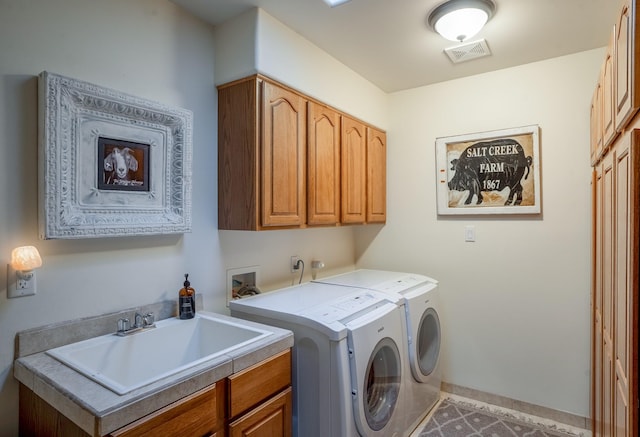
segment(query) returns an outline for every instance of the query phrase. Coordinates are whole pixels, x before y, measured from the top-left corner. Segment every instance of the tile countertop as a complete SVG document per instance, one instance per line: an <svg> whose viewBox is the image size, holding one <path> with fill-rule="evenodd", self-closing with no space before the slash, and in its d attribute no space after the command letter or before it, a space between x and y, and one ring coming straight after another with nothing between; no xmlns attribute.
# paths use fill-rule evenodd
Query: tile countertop
<svg viewBox="0 0 640 437"><path fill-rule="evenodd" d="M79 341L77 332L87 332L87 326L96 326L97 320L106 318L110 323L102 323L106 326L116 326L113 321L122 316L122 312L94 318L59 324L18 333L16 344L16 359L14 363L14 377L89 434L93 436L102 436L195 392L232 374L240 371L293 346L293 334L287 330L242 320L243 324L267 330L273 334L246 346L172 375L123 395L119 395L88 378L45 353L44 344L47 349ZM202 312L222 319L239 320L222 314ZM162 308L158 308L156 320L162 319ZM169 307L173 308L175 304L170 302ZM103 335L99 333L91 336Z"/></svg>

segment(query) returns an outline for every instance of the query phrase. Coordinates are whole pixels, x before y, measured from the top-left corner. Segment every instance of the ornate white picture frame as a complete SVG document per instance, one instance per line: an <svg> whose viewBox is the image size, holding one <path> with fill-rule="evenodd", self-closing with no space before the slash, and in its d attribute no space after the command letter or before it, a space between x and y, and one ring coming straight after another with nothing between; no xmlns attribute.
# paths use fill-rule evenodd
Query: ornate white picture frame
<svg viewBox="0 0 640 437"><path fill-rule="evenodd" d="M67 239L184 233L191 231L192 111L168 106L111 89L45 71L39 75L39 217L40 239Z"/></svg>
<svg viewBox="0 0 640 437"><path fill-rule="evenodd" d="M514 128L437 138L436 143L436 163L438 215L513 214L539 214L541 209L540 161L539 154L539 128L536 124Z"/></svg>

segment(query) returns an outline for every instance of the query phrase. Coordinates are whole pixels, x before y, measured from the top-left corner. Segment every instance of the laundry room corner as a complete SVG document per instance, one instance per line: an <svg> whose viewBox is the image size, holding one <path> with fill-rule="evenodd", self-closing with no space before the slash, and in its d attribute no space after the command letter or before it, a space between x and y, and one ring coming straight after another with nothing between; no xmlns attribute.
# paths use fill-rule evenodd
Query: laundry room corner
<svg viewBox="0 0 640 437"><path fill-rule="evenodd" d="M364 228L356 230L356 265L362 267L415 272L437 278L440 282L443 334L442 369L444 382L587 417L589 413L589 376L590 344L585 332L589 332L590 279L590 205L588 148L589 140L589 99L603 53L600 49L391 94L388 164L388 221L381 229ZM439 137L521 126L539 124L542 214L526 216L439 216L436 206L435 141ZM464 241L466 226L474 226L475 242Z"/></svg>

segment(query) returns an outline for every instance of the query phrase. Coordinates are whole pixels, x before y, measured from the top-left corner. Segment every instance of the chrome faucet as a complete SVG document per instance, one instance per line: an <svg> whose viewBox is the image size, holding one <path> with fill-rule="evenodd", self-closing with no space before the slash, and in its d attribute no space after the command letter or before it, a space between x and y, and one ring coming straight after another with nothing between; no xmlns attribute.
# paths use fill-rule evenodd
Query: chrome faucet
<svg viewBox="0 0 640 437"><path fill-rule="evenodd" d="M134 323L132 327L129 318L122 318L118 319L117 326L117 330L116 334L119 336L125 336L139 331L148 329L155 328L155 319L154 314L150 312L144 315L136 312L133 319Z"/></svg>

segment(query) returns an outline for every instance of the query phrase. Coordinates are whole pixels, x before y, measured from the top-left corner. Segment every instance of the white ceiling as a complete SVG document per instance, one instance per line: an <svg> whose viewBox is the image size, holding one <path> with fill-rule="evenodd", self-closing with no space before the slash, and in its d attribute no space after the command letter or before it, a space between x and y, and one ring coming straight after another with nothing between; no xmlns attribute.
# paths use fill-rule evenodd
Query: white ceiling
<svg viewBox="0 0 640 437"><path fill-rule="evenodd" d="M354 0L331 9L321 0L171 0L196 15L215 25L225 21L252 7L260 8L322 49L386 92L392 92L537 61L605 46L609 39L620 5L617 0L494 0L497 7L496 13L481 32L471 40L485 38L493 55L454 65L442 50L457 45L432 32L426 25L427 15L444 0Z"/></svg>

